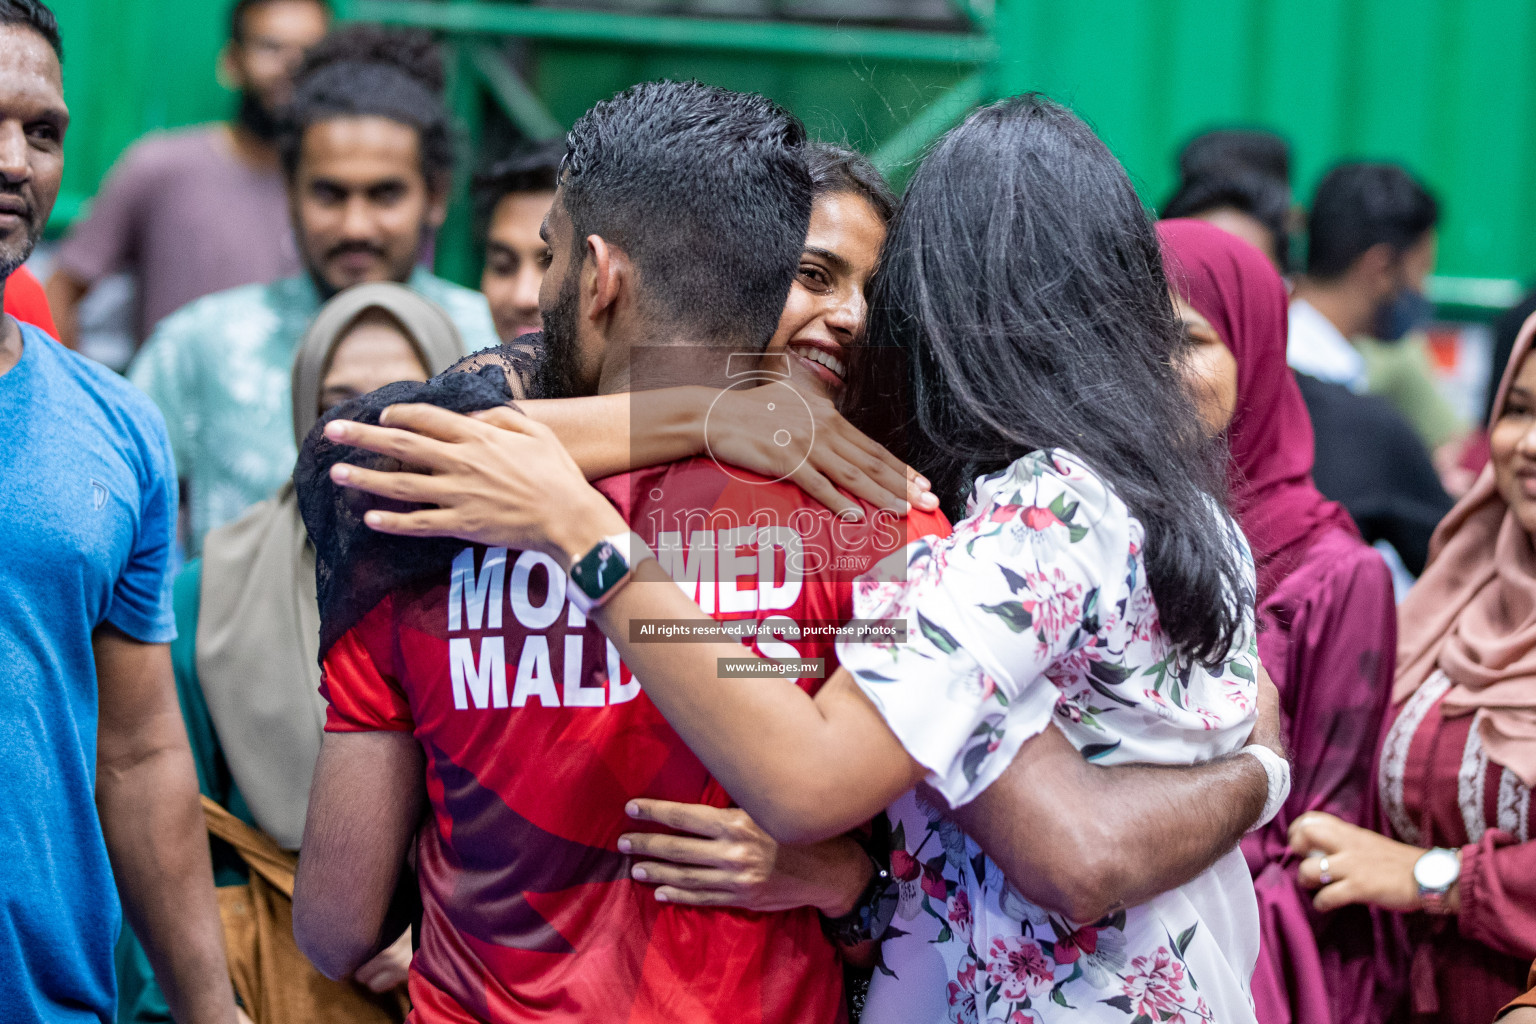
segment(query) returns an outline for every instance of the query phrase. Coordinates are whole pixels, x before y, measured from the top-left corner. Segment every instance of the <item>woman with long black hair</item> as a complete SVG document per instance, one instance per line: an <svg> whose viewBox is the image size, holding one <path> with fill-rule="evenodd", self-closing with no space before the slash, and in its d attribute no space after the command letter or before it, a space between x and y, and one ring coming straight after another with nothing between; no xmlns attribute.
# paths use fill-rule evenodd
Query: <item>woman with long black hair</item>
<svg viewBox="0 0 1536 1024"><path fill-rule="evenodd" d="M937 811L970 803L1002 776L1025 743L1054 727L1095 762L1187 765L1239 751L1254 724L1256 682L1252 558L1225 506L1224 453L1205 434L1178 371L1182 343L1152 226L1121 167L1081 120L1048 100L1031 95L984 107L942 140L917 172L894 222L873 291L871 342L901 347L910 360L919 464L963 516L950 537L917 540L855 585L855 616L905 631L904 641L840 642L840 667L817 693L721 667L744 656L740 643L638 644L640 620L708 620L631 535L628 584L613 571L627 525L543 426L503 416L519 451L503 473L497 543L543 550L564 566L648 696L733 798L778 842L804 842L845 832L888 808L899 845L893 866L904 885L867 1018L921 1024L946 1020L1253 1021L1248 984L1257 953L1258 923L1251 880L1237 850L1172 890L1090 920L1074 920L1029 897L1031 879L1003 870ZM368 512L369 525L400 533L402 513ZM1285 792L1283 768L1275 764L1268 814ZM1096 805L1079 801L1069 813L1092 817Z"/></svg>

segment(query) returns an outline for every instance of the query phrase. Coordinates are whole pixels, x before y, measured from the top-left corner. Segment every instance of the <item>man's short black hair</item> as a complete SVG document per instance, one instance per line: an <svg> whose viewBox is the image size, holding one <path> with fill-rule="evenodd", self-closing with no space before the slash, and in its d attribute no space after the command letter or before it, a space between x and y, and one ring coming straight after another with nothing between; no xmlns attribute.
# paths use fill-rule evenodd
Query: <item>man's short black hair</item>
<svg viewBox="0 0 1536 1024"><path fill-rule="evenodd" d="M1219 129L1205 132L1191 139L1180 152L1178 160L1181 180L1187 181L1234 166L1244 167L1290 186L1290 150L1285 138L1272 132L1254 129Z"/></svg>
<svg viewBox="0 0 1536 1024"><path fill-rule="evenodd" d="M523 146L494 164L474 179L474 198L479 221L487 223L501 199L511 194L551 192L556 189L562 161L566 152L565 140L560 139Z"/></svg>
<svg viewBox="0 0 1536 1024"><path fill-rule="evenodd" d="M577 240L596 233L625 251L636 266L645 302L653 303L652 312L702 344L732 343L761 350L775 330L805 242L812 201L811 181L802 152L806 132L798 119L761 95L733 92L695 82L660 81L640 84L594 106L571 127L559 193Z"/></svg>
<svg viewBox="0 0 1536 1024"><path fill-rule="evenodd" d="M1290 192L1282 182L1244 166L1232 165L1208 169L1199 176L1186 180L1164 206L1160 216L1165 218L1196 217L1222 209L1234 210L1258 221L1271 235L1282 273L1288 269L1289 229L1291 202Z"/></svg>
<svg viewBox="0 0 1536 1024"><path fill-rule="evenodd" d="M276 2L276 0L236 0L230 10L228 22L229 26L229 40L237 44L243 43L245 39L245 19L252 10L267 3ZM328 16L332 11L330 0L307 0L323 10Z"/></svg>
<svg viewBox="0 0 1536 1024"><path fill-rule="evenodd" d="M278 142L284 167L290 178L295 173L306 129L331 118L379 116L413 127L419 133L423 171L432 185L444 184L454 164L454 144L450 115L443 101L445 75L440 50L427 31L390 29L359 22L333 32L308 52L296 76L293 95Z"/></svg>
<svg viewBox="0 0 1536 1024"><path fill-rule="evenodd" d="M62 42L57 21L51 9L39 0L0 0L0 25L25 27L34 30L46 40L62 64L63 58Z"/></svg>
<svg viewBox="0 0 1536 1024"><path fill-rule="evenodd" d="M1336 279L1346 273L1361 255L1376 245L1386 243L1399 255L1417 243L1438 222L1438 204L1431 194L1401 166L1389 163L1356 162L1338 165L1324 177L1317 189L1308 218L1307 275L1322 280Z"/></svg>

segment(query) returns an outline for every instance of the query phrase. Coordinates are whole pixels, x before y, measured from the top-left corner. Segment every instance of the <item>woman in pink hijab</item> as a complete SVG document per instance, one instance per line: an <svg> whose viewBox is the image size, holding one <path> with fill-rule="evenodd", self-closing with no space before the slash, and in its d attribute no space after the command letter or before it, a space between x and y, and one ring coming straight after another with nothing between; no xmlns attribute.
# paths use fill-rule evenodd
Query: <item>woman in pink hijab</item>
<svg viewBox="0 0 1536 1024"><path fill-rule="evenodd" d="M1491 462L1433 535L1428 567L1401 607L1393 708L1377 767L1377 786L1388 824L1380 835L1324 814L1308 815L1292 826L1292 848L1309 856L1300 869L1303 883L1317 889L1319 907L1359 903L1410 913L1413 1019L1451 1023L1491 1021L1503 1003L1526 989L1526 970L1536 952L1536 843L1531 842L1531 786L1536 783L1536 455L1536 359L1528 358L1536 328L1535 316L1525 322L1503 377L1489 422Z"/></svg>
<svg viewBox="0 0 1536 1024"><path fill-rule="evenodd" d="M1313 434L1302 396L1286 362L1287 300L1284 284L1268 260L1253 246L1203 221L1167 220L1158 225L1170 279L1194 344L1189 367L1209 430L1226 432L1231 452L1231 503L1251 543L1258 573L1259 655L1280 691L1294 774L1291 796L1275 821L1243 841L1260 902L1261 954L1252 983L1260 1024L1351 1024L1383 1021L1398 998L1390 960L1379 964L1372 950L1395 949L1393 922L1365 910L1319 915L1297 880L1297 860L1289 851L1287 829L1302 814L1321 811L1353 824L1375 824L1376 807L1369 787L1374 751L1390 694L1395 640L1395 612L1390 574L1378 554L1364 544L1344 509L1322 497L1312 482Z"/></svg>

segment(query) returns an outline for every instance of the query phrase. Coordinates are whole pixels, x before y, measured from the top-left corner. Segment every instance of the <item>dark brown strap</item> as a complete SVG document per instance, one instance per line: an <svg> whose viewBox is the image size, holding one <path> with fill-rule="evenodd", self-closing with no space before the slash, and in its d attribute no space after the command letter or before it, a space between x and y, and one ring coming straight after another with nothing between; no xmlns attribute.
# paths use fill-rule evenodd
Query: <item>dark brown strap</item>
<svg viewBox="0 0 1536 1024"><path fill-rule="evenodd" d="M270 884L291 899L298 856L281 848L266 834L248 825L206 796L201 796L202 807L209 832L233 846L252 871L257 873Z"/></svg>

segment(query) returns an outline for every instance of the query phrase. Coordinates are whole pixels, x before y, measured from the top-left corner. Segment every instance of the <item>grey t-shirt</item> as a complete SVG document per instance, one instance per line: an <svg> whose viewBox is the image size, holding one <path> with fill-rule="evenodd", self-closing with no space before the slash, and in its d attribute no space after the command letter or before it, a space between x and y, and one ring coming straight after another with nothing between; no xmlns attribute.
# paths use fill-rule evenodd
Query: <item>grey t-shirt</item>
<svg viewBox="0 0 1536 1024"><path fill-rule="evenodd" d="M133 144L117 162L92 203L88 219L75 224L58 251L59 266L90 285L111 274L124 270L136 277L138 292L135 332L141 342L162 318L196 298L240 285L273 281L299 273L300 263L291 228L284 182L279 169L254 169L237 158L224 125L209 125L153 134Z"/></svg>

